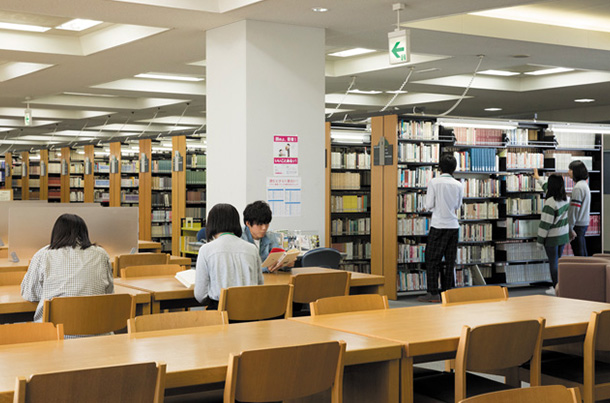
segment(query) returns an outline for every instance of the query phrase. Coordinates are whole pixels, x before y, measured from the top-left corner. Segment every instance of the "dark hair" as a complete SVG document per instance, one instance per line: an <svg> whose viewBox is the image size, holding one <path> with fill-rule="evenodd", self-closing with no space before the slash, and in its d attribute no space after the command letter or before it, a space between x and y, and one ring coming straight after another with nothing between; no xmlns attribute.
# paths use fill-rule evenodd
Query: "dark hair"
<svg viewBox="0 0 610 403"><path fill-rule="evenodd" d="M442 173L452 175L456 169L457 163L456 159L452 153L446 153L442 154L440 159L439 166Z"/></svg>
<svg viewBox="0 0 610 403"><path fill-rule="evenodd" d="M268 204L264 201L259 200L247 205L243 213L243 218L244 224L256 225L261 224L269 224L272 219L272 212Z"/></svg>
<svg viewBox="0 0 610 403"><path fill-rule="evenodd" d="M89 238L88 229L84 220L80 216L72 214L62 214L56 221L53 227L49 249L59 249L67 246L74 248L79 247L82 249L86 249L93 245Z"/></svg>
<svg viewBox="0 0 610 403"><path fill-rule="evenodd" d="M572 170L572 175L574 182L577 182L581 180L585 180L588 179L588 171L586 166L583 162L579 160L574 160L576 161L572 161L569 165L569 170Z"/></svg>
<svg viewBox="0 0 610 403"><path fill-rule="evenodd" d="M232 233L238 237L241 237L242 231L239 220L239 214L236 208L229 204L221 203L215 205L208 213L206 228L206 237L208 241L213 240L215 235L226 232L228 233Z"/></svg>
<svg viewBox="0 0 610 403"><path fill-rule="evenodd" d="M553 197L557 201L563 201L567 200L564 183L564 179L561 175L557 174L553 174L549 176L547 187L546 199Z"/></svg>

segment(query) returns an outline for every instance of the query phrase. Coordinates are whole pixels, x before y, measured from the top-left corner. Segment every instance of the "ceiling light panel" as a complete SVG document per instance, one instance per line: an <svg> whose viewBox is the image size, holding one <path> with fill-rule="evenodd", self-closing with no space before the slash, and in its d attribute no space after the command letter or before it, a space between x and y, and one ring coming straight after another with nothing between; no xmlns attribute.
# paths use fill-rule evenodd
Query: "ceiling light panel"
<svg viewBox="0 0 610 403"><path fill-rule="evenodd" d="M574 102L581 103L590 103L595 102L595 99L589 98L583 98L579 99L575 99Z"/></svg>
<svg viewBox="0 0 610 403"><path fill-rule="evenodd" d="M135 75L136 78L143 78L163 80L180 81L195 82L204 81L204 77L189 76L179 75L175 75L156 73L144 73Z"/></svg>
<svg viewBox="0 0 610 403"><path fill-rule="evenodd" d="M526 72L523 74L537 76L544 75L555 74L574 71L574 69L561 67L557 67L555 68L551 68Z"/></svg>
<svg viewBox="0 0 610 403"><path fill-rule="evenodd" d="M48 27L40 26L23 24L19 24L3 22L0 22L0 29L5 30L21 31L30 32L35 32L42 33L50 30L52 28Z"/></svg>
<svg viewBox="0 0 610 403"><path fill-rule="evenodd" d="M102 21L91 20L85 19L81 19L77 18L62 24L55 27L56 29L72 31L80 32L98 25L102 23Z"/></svg>
<svg viewBox="0 0 610 403"><path fill-rule="evenodd" d="M372 49L360 48L353 48L347 50L331 53L327 55L329 56L344 57L350 57L374 52L376 51Z"/></svg>
<svg viewBox="0 0 610 403"><path fill-rule="evenodd" d="M479 74L487 75L500 76L513 76L521 74L519 72L515 72L502 70L496 70L490 69L492 70L487 70L476 73Z"/></svg>

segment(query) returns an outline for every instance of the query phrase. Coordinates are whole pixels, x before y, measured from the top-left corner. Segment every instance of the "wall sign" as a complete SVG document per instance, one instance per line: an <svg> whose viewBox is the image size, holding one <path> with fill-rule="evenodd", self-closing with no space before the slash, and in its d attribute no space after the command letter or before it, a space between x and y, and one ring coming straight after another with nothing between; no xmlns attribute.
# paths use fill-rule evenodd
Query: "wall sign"
<svg viewBox="0 0 610 403"><path fill-rule="evenodd" d="M274 135L273 140L273 152L274 176L298 176L298 136L294 135Z"/></svg>

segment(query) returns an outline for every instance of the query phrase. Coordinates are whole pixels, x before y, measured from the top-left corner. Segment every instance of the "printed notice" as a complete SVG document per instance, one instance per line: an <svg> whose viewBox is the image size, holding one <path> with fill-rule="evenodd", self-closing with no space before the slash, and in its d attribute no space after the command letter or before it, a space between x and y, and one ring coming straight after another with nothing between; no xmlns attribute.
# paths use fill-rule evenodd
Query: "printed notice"
<svg viewBox="0 0 610 403"><path fill-rule="evenodd" d="M273 150L274 176L298 176L298 136L292 135L274 135L273 140Z"/></svg>
<svg viewBox="0 0 610 403"><path fill-rule="evenodd" d="M274 216L290 217L301 216L301 177L288 178L268 177L267 180L267 201L271 208L273 217Z"/></svg>

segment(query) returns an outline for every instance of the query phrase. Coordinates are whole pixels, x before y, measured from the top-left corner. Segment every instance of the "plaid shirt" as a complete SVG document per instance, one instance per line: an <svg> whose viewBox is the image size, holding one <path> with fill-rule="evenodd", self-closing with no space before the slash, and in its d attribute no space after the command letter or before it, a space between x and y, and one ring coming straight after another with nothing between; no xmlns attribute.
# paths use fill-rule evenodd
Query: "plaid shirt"
<svg viewBox="0 0 610 403"><path fill-rule="evenodd" d="M112 271L109 256L103 248L94 245L86 249L66 247L58 249L50 249L46 246L35 253L30 263L28 270L21 285L21 294L24 299L35 302L39 302L34 317L34 321L42 321L44 300L49 300L54 297L71 296L82 296L108 294L114 293Z"/></svg>

